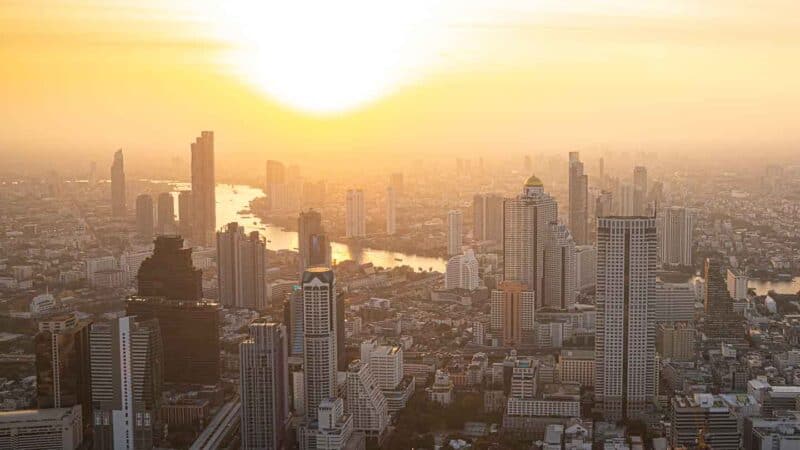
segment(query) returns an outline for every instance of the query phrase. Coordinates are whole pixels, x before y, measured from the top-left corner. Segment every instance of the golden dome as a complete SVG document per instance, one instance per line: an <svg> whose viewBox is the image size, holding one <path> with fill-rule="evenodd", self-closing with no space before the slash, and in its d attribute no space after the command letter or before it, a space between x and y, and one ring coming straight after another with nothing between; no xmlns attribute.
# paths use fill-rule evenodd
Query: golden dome
<svg viewBox="0 0 800 450"><path fill-rule="evenodd" d="M539 178L534 175L532 175L526 180L525 185L525 187L543 187L543 183L542 182Z"/></svg>

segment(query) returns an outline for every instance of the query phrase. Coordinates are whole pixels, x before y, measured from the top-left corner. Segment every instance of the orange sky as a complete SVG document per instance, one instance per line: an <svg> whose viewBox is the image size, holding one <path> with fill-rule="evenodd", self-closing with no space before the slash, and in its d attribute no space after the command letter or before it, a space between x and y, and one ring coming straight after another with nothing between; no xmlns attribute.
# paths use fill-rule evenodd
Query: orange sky
<svg viewBox="0 0 800 450"><path fill-rule="evenodd" d="M189 143L202 128L216 131L218 161L261 163L268 158L299 160L305 156L351 155L375 159L387 155L501 151L505 153L594 148L673 150L751 148L760 152L796 147L800 139L800 3L793 1L708 0L704 1L478 1L340 2L336 9L306 0L287 8L284 2L232 0L223 8L211 1L4 0L0 6L0 153L7 161L22 162L30 156L105 163L113 149L123 147L131 164L144 164L155 155L186 155Z"/></svg>

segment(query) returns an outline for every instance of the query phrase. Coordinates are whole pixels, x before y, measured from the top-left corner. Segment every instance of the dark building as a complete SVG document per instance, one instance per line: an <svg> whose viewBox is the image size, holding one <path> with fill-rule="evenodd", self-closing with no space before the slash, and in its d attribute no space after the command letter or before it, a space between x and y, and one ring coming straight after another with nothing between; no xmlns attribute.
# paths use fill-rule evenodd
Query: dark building
<svg viewBox="0 0 800 450"><path fill-rule="evenodd" d="M345 348L345 311L344 294L339 292L336 298L336 323L337 365L337 371L346 371L349 363Z"/></svg>
<svg viewBox="0 0 800 450"><path fill-rule="evenodd" d="M321 214L317 211L309 210L300 213L298 220L298 241L299 263L299 272L301 275L306 268L317 266L330 266L330 250L329 246L322 223Z"/></svg>
<svg viewBox="0 0 800 450"><path fill-rule="evenodd" d="M497 242L502 242L503 236L503 197L497 194L476 194L473 199L473 239L480 241L489 240Z"/></svg>
<svg viewBox="0 0 800 450"><path fill-rule="evenodd" d="M183 239L179 236L174 235L170 236L158 236L155 241L154 253L141 264L138 274L138 295L144 297L162 297L172 300L180 300L197 301L202 298L202 271L193 267L191 256L192 248L183 248Z"/></svg>
<svg viewBox="0 0 800 450"><path fill-rule="evenodd" d="M137 232L140 236L148 238L153 236L154 231L154 213L153 200L151 196L147 194L142 194L136 197L136 228Z"/></svg>
<svg viewBox="0 0 800 450"><path fill-rule="evenodd" d="M172 196L169 192L164 192L159 194L157 202L157 214L158 232L161 234L173 233L175 229L174 204L174 200Z"/></svg>
<svg viewBox="0 0 800 450"><path fill-rule="evenodd" d="M87 443L92 434L91 376L89 343L89 322L79 322L73 313L39 322L39 331L35 337L36 370L37 382L37 400L38 408L60 408L81 405L83 417L84 439Z"/></svg>
<svg viewBox="0 0 800 450"><path fill-rule="evenodd" d="M180 192L178 198L179 226L179 233L183 236L192 236L193 225L192 216L192 191L185 190Z"/></svg>
<svg viewBox="0 0 800 450"><path fill-rule="evenodd" d="M196 138L195 142L191 144L191 150L192 160L191 164L192 172L192 219L193 243L197 245L211 246L215 237L216 223L214 138L213 131L202 131L201 136Z"/></svg>
<svg viewBox="0 0 800 450"><path fill-rule="evenodd" d="M744 332L742 319L733 309L733 301L727 289L725 269L718 258L707 258L705 264L705 299L704 310L705 314L704 323L704 332L712 343L724 342L733 344L740 343L744 338Z"/></svg>
<svg viewBox="0 0 800 450"><path fill-rule="evenodd" d="M200 384L205 385L218 384L220 377L220 346L219 342L220 308L217 303L201 301L190 301L168 300L162 297L147 297L133 296L126 301L126 314L142 320L157 319L159 324L163 341L164 360L164 381L168 383Z"/></svg>
<svg viewBox="0 0 800 450"><path fill-rule="evenodd" d="M115 217L123 217L126 213L126 192L124 166L124 159L122 150L120 149L115 152L111 169L111 197L112 215Z"/></svg>

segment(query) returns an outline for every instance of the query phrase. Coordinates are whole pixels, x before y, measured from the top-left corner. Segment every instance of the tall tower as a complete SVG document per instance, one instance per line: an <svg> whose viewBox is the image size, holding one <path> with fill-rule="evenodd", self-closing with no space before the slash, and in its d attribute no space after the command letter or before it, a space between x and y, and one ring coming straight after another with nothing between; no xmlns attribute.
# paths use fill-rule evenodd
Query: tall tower
<svg viewBox="0 0 800 450"><path fill-rule="evenodd" d="M714 258L707 258L705 262L705 298L704 309L705 315L704 332L709 339L715 342L724 342L731 343L735 341L741 341L744 336L741 317L733 310L733 301L727 288L726 277L726 271L718 257Z"/></svg>
<svg viewBox="0 0 800 450"><path fill-rule="evenodd" d="M193 204L192 195L192 191L188 190L179 191L178 199L179 217L179 232L184 238L189 239L193 236L193 225L192 210Z"/></svg>
<svg viewBox="0 0 800 450"><path fill-rule="evenodd" d="M637 215L636 208L635 193L635 189L633 185L629 183L620 183L619 187L618 194L613 197L617 204L616 210L619 215L625 217L632 217Z"/></svg>
<svg viewBox="0 0 800 450"><path fill-rule="evenodd" d="M692 266L692 254L694 219L692 212L686 208L674 206L664 209L659 219L659 253L662 264L676 266Z"/></svg>
<svg viewBox="0 0 800 450"><path fill-rule="evenodd" d="M39 321L39 331L35 337L37 405L39 409L69 407L81 404L83 417L92 418L89 340L89 322L79 322L74 313ZM84 440L91 436L93 420L85 419L83 423Z"/></svg>
<svg viewBox="0 0 800 450"><path fill-rule="evenodd" d="M175 229L174 202L173 196L168 192L163 192L158 196L157 207L157 213L158 233L165 234L173 233Z"/></svg>
<svg viewBox="0 0 800 450"><path fill-rule="evenodd" d="M353 417L353 429L364 432L368 438L373 439L378 443L382 442L389 421L387 401L379 386L371 365L360 360L356 360L349 364L346 377L346 390L345 411Z"/></svg>
<svg viewBox="0 0 800 450"><path fill-rule="evenodd" d="M227 306L243 308L260 309L266 308L267 304L266 285L266 243L256 230L246 235L243 227L239 226L237 222L231 222L221 231L217 232L217 244L219 283L219 295L221 303Z"/></svg>
<svg viewBox="0 0 800 450"><path fill-rule="evenodd" d="M300 273L302 274L306 268L314 266L330 266L331 262L331 256L330 245L325 234L320 212L313 210L301 212L298 219L298 244Z"/></svg>
<svg viewBox="0 0 800 450"><path fill-rule="evenodd" d="M151 196L147 194L142 194L136 197L136 226L138 235L144 238L152 238L154 231L154 215L153 200Z"/></svg>
<svg viewBox="0 0 800 450"><path fill-rule="evenodd" d="M545 269L544 292L546 303L542 306L560 309L566 309L574 305L577 291L576 260L576 247L568 228L562 224L553 224L551 226L551 236L545 251Z"/></svg>
<svg viewBox="0 0 800 450"><path fill-rule="evenodd" d="M461 254L463 242L463 216L461 210L452 210L448 212L447 219L447 244L448 256L453 256Z"/></svg>
<svg viewBox="0 0 800 450"><path fill-rule="evenodd" d="M212 246L216 227L215 175L214 158L214 136L213 131L203 131L191 146L192 164L192 200L193 204L192 211L194 239L195 244L201 246Z"/></svg>
<svg viewBox="0 0 800 450"><path fill-rule="evenodd" d="M197 301L202 299L202 270L194 268L191 256L192 248L183 248L183 239L178 236L158 236L155 241L153 254L141 263L137 276L139 296L162 297L172 300L182 300Z"/></svg>
<svg viewBox="0 0 800 450"><path fill-rule="evenodd" d="M524 284L527 290L536 292L537 305L549 304L545 298L543 286L545 249L550 235L550 224L557 221L557 202L544 191L542 182L535 176L531 176L525 183L523 193L514 199L507 199L504 203L504 230L503 234L504 266L504 279L510 281L518 281Z"/></svg>
<svg viewBox="0 0 800 450"><path fill-rule="evenodd" d="M634 197L634 215L643 216L648 215L647 199L648 197L648 190L647 169L643 166L635 166L633 175Z"/></svg>
<svg viewBox="0 0 800 450"><path fill-rule="evenodd" d="M347 191L346 196L346 237L350 238L357 237L362 237L366 236L366 222L364 196L363 190L359 189L352 189Z"/></svg>
<svg viewBox="0 0 800 450"><path fill-rule="evenodd" d="M126 191L125 182L124 161L122 149L120 149L115 152L111 169L111 194L112 216L117 217L124 217L126 213Z"/></svg>
<svg viewBox="0 0 800 450"><path fill-rule="evenodd" d="M243 450L282 449L286 444L286 432L289 416L289 396L286 328L281 324L258 320L249 325L250 338L239 344L241 403L241 446Z"/></svg>
<svg viewBox="0 0 800 450"><path fill-rule="evenodd" d="M127 316L107 322L92 324L90 332L90 346L93 418L94 422L94 449L149 449L158 445L161 435L160 409L162 389L163 358L159 325L157 320L138 321L133 317Z"/></svg>
<svg viewBox="0 0 800 450"><path fill-rule="evenodd" d="M396 219L397 197L397 192L393 186L389 186L387 189L386 206L386 230L387 234L392 235L396 234Z"/></svg>
<svg viewBox="0 0 800 450"><path fill-rule="evenodd" d="M524 339L531 335L534 330L535 293L526 289L522 283L513 281L503 281L499 287L491 292L491 330L498 332L503 339L503 346L514 346L522 344Z"/></svg>
<svg viewBox="0 0 800 450"><path fill-rule="evenodd" d="M284 164L278 161L272 160L268 160L266 164L266 184L267 206L270 211L281 211L286 209L288 204L288 196L289 196L287 184L286 170Z"/></svg>
<svg viewBox="0 0 800 450"><path fill-rule="evenodd" d="M578 152L570 152L569 157L569 227L572 233L574 239L577 244L586 244L588 240L588 175L584 174L584 164L580 161Z"/></svg>
<svg viewBox="0 0 800 450"><path fill-rule="evenodd" d="M503 198L497 194L487 193L489 194L476 194L473 198L473 238L478 241L490 240L498 243L502 242L503 230Z"/></svg>
<svg viewBox="0 0 800 450"><path fill-rule="evenodd" d="M626 218L607 217L598 219L596 306L597 310L595 348L596 366L595 399L603 408L604 416L610 420L633 418L640 415L655 393L655 354L654 301L655 295L657 240L655 219L635 217Z"/></svg>
<svg viewBox="0 0 800 450"><path fill-rule="evenodd" d="M337 355L337 316L336 293L333 270L327 268L309 268L302 275L303 309L304 318L303 323L305 402L307 420L313 421L317 416L317 410L321 402L336 395Z"/></svg>

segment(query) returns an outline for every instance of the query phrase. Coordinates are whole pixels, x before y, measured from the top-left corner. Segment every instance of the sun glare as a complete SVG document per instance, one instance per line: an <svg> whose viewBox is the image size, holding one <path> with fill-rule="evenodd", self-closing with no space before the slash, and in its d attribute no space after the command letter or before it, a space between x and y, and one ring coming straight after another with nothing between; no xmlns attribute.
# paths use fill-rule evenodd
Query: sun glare
<svg viewBox="0 0 800 450"><path fill-rule="evenodd" d="M306 113L322 115L338 114L360 108L390 94L406 83L413 82L432 64L439 49L441 28L437 23L437 1L390 2L374 1L342 1L332 2L310 1L230 1L222 2L220 14L215 18L221 38L232 45L232 49L224 55L224 64L244 80L281 104Z"/></svg>

